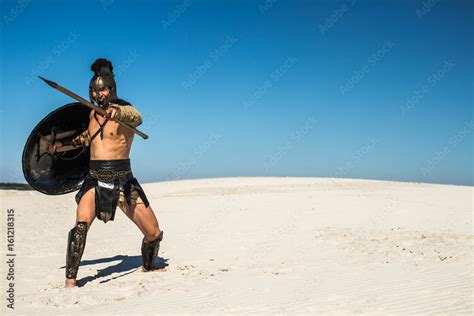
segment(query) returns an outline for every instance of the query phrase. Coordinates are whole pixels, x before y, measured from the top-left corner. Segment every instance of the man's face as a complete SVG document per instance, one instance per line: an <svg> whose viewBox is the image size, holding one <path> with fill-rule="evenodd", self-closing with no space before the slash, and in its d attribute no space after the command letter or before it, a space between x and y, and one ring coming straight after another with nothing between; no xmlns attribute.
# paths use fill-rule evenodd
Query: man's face
<svg viewBox="0 0 474 316"><path fill-rule="evenodd" d="M102 103L109 94L110 93L110 89L107 87L105 88L104 88L99 91L99 95L97 97L97 93L94 89L92 92L92 97L100 103Z"/></svg>

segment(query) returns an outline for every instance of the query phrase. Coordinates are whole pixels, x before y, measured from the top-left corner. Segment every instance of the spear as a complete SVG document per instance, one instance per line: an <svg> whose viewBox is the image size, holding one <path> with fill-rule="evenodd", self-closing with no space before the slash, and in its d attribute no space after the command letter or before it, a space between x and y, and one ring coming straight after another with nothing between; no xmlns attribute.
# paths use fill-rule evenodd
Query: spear
<svg viewBox="0 0 474 316"><path fill-rule="evenodd" d="M71 97L79 102L84 105L94 110L105 117L110 119L109 114L103 109L95 105L83 98L69 90L52 81L46 79L40 76L37 76L47 84L53 88ZM148 139L148 135L136 129L132 126L124 122L119 120L115 120L115 121L129 130L137 134L144 139Z"/></svg>

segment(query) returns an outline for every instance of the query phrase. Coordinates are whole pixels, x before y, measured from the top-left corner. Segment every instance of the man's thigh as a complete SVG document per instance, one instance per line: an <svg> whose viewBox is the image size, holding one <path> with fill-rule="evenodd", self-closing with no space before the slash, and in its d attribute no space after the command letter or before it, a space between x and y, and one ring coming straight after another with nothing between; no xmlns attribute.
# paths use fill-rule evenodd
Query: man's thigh
<svg viewBox="0 0 474 316"><path fill-rule="evenodd" d="M130 209L126 203L120 205L120 207L125 214L137 225L144 235L150 235L154 233L158 227L158 223L155 215L151 207L151 206L146 207L144 203L132 204Z"/></svg>
<svg viewBox="0 0 474 316"><path fill-rule="evenodd" d="M86 192L82 197L77 208L76 217L76 223L82 221L84 221L88 223L88 228L91 225L95 218L95 192L93 188L92 188Z"/></svg>

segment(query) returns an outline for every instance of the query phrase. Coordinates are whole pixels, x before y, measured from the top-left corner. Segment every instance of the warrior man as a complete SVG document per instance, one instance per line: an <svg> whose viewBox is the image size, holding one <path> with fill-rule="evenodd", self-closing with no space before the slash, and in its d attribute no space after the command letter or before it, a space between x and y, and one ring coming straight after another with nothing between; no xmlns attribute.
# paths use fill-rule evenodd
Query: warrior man
<svg viewBox="0 0 474 316"><path fill-rule="evenodd" d="M57 152L60 148L71 147L90 146L90 157L89 172L76 196L77 208L75 226L69 231L66 260L66 287L76 287L76 279L82 255L85 247L87 233L95 217L105 222L114 219L117 205L136 224L144 236L141 247L143 271L157 270L154 263L158 253L163 234L159 227L158 221L142 188L132 173L129 156L134 137L134 133L123 127L116 121L119 120L135 127L142 123L141 115L134 106L125 101L118 98L112 64L108 59L100 58L92 64L91 69L94 73L89 85L89 92L91 101L102 108L108 113L109 117L105 117L94 111L90 111L88 129L69 142L56 141L49 148L50 153Z"/></svg>

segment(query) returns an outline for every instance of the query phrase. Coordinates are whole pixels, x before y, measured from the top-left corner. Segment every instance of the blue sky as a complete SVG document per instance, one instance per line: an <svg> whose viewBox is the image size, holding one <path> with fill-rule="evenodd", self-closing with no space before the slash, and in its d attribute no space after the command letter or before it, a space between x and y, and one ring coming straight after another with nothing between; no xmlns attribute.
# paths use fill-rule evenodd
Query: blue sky
<svg viewBox="0 0 474 316"><path fill-rule="evenodd" d="M71 100L43 84L35 76L40 75L57 82L86 98L91 64L97 57L107 57L114 63L119 96L133 104L142 112L144 119L143 131L151 136L147 141L136 137L131 157L135 176L144 183L172 179L233 176L296 176L362 178L473 185L473 55L474 6L472 1L282 1L190 1L59 1L1 1L1 159L0 182L25 182L21 170L21 156L24 143L36 123L51 111Z"/></svg>

